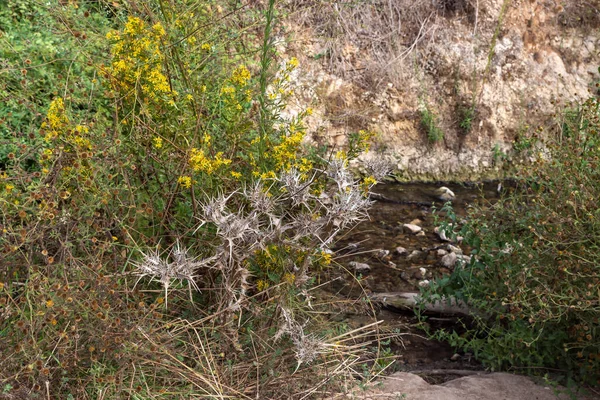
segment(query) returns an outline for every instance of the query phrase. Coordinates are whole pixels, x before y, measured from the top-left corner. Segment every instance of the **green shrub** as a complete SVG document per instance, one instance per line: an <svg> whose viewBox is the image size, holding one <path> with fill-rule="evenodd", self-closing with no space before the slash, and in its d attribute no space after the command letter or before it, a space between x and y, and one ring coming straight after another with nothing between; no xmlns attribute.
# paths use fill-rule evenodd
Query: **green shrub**
<svg viewBox="0 0 600 400"><path fill-rule="evenodd" d="M433 300L451 296L465 301L478 312L465 332L445 331L437 335L457 346L474 351L476 357L493 369L517 368L521 371L539 373L549 371L594 384L600 383L600 304L598 300L598 286L600 282L600 209L598 201L600 194L600 116L598 99L590 99L577 110L576 117L565 119L568 126L555 140L547 141L548 154L538 153L536 163L521 170L516 190L492 205L485 207L474 207L460 233L471 250L472 258L466 265L456 268L451 275L438 280L423 293L425 297ZM445 226L451 232L451 224Z"/></svg>
<svg viewBox="0 0 600 400"><path fill-rule="evenodd" d="M466 106L462 105L458 107L459 120L460 119L459 123L459 127L462 134L466 135L471 131L474 119L476 118L476 109L474 105L470 105Z"/></svg>
<svg viewBox="0 0 600 400"><path fill-rule="evenodd" d="M443 131L439 128L438 123L438 117L429 107L425 106L420 112L421 116L421 125L427 135L429 142L434 143L441 141L444 137Z"/></svg>
<svg viewBox="0 0 600 400"><path fill-rule="evenodd" d="M294 58L278 63L272 41L274 1L264 10L230 8L211 2L181 0L135 2L83 2L51 1L43 7L15 0L0 15L4 38L10 45L0 50L10 67L2 86L0 166L0 353L11 355L0 360L3 388L23 397L115 398L123 395L142 398L228 397L240 398L304 396L337 381L358 359L351 335L325 336L326 321L314 315L326 312L327 304L309 312L314 271L331 266L328 248L338 231L364 217L370 203L366 195L376 178L354 179L346 163L367 147L368 133L354 135L351 148L330 159L303 144L306 110L289 120L280 117L290 94L290 74L299 62ZM331 375L323 365L347 365ZM22 61L29 66L26 75L19 71Z"/></svg>

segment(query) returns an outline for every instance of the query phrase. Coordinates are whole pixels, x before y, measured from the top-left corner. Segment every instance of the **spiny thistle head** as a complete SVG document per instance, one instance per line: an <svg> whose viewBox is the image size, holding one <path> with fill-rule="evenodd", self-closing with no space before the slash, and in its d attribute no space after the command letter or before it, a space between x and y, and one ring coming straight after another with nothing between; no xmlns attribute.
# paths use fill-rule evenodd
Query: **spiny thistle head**
<svg viewBox="0 0 600 400"><path fill-rule="evenodd" d="M136 273L139 277L138 281L147 276L152 280L157 280L162 284L165 291L165 304L167 304L167 299L168 289L174 280L186 281L191 291L192 287L199 290L195 282L195 273L200 267L205 266L212 260L210 259L198 260L189 256L187 250L181 247L178 241L175 246L166 258L162 258L157 250L151 251L147 254L143 254L142 261L134 264L136 268ZM172 260L170 263L169 258Z"/></svg>

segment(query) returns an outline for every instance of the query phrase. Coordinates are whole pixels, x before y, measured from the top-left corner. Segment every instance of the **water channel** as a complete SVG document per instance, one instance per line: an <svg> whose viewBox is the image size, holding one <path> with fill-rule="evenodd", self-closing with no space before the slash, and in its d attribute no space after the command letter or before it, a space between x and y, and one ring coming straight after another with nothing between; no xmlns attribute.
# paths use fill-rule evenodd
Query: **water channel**
<svg viewBox="0 0 600 400"><path fill-rule="evenodd" d="M418 183L378 185L372 190L380 200L376 201L369 212L369 220L363 221L350 231L345 233L336 244L336 262L347 269L329 289L339 296L357 300L378 293L401 292L418 292L420 282L451 273L450 269L441 265L441 258L450 243L441 239L434 231L436 209L440 210L444 203L437 198L436 191L442 186L449 188L455 195L452 205L458 217L466 217L468 206L485 201L492 201L498 197L498 181L479 184L440 184ZM383 328L404 333L399 340L393 341L391 346L396 360L395 370L413 371L434 370L477 370L483 368L468 354L458 354L448 344L426 339L422 331L416 328L417 320L412 312L383 308L378 310L376 318L384 321ZM346 319L352 329L374 321L357 313L340 317ZM437 329L457 323L455 319L432 318L432 328ZM451 373L427 377L432 383L454 378ZM420 225L423 233L415 234L403 228L404 224ZM370 269L357 270L356 265L363 266L368 265ZM463 248L467 255L469 249Z"/></svg>

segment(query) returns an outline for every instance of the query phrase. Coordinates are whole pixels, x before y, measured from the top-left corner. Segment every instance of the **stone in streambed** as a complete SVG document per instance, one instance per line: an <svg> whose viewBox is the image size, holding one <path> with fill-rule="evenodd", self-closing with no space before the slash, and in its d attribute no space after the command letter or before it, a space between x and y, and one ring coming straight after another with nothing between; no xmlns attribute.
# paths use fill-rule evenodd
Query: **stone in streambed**
<svg viewBox="0 0 600 400"><path fill-rule="evenodd" d="M413 224L404 224L403 227L404 231L412 234L416 234L422 231L422 229L420 226Z"/></svg>
<svg viewBox="0 0 600 400"><path fill-rule="evenodd" d="M435 195L439 200L447 202L447 201L451 201L455 199L455 194L448 188L444 186L441 187L435 190Z"/></svg>
<svg viewBox="0 0 600 400"><path fill-rule="evenodd" d="M418 250L414 250L408 255L407 260L410 261L415 261L415 260L424 258L424 254L422 251Z"/></svg>
<svg viewBox="0 0 600 400"><path fill-rule="evenodd" d="M367 264L353 261L348 264L350 268L354 270L356 272L365 272L370 271L371 267Z"/></svg>
<svg viewBox="0 0 600 400"><path fill-rule="evenodd" d="M397 247L396 248L396 254L401 256L406 255L408 254L408 250L406 248L399 246Z"/></svg>
<svg viewBox="0 0 600 400"><path fill-rule="evenodd" d="M456 253L449 253L442 257L440 261L440 264L444 267L451 269L455 267L456 263L457 263L458 257Z"/></svg>
<svg viewBox="0 0 600 400"><path fill-rule="evenodd" d="M452 253L456 253L458 255L462 255L463 253L463 251L458 247L454 246L450 244L448 244L446 248L447 248L448 251Z"/></svg>

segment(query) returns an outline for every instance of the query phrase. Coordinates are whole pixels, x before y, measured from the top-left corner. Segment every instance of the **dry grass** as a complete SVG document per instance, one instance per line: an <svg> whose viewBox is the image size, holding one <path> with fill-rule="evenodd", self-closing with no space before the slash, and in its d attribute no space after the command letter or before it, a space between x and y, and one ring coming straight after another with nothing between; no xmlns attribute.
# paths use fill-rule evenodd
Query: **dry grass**
<svg viewBox="0 0 600 400"><path fill-rule="evenodd" d="M293 14L293 21L313 30L315 35L323 40L323 49L319 57L325 56L329 70L340 76L352 79L365 88L373 90L389 82L400 86L411 69L412 57L432 44L443 38L444 32L440 31L440 19L449 17L466 18L470 24L476 23L477 13L477 2L468 0L417 1L409 0L388 1L384 0L345 2L305 1L291 0L286 3Z"/></svg>

